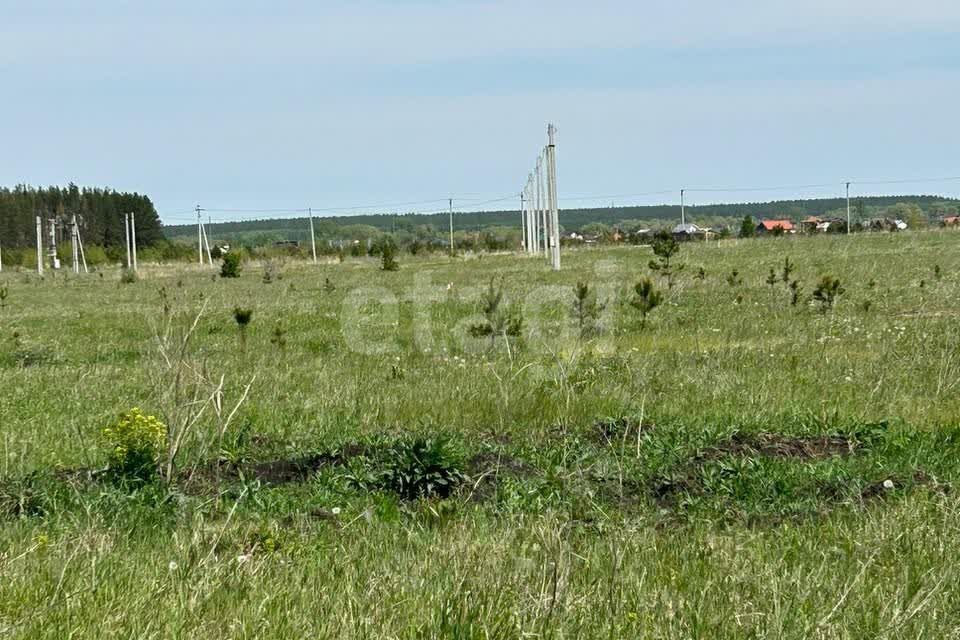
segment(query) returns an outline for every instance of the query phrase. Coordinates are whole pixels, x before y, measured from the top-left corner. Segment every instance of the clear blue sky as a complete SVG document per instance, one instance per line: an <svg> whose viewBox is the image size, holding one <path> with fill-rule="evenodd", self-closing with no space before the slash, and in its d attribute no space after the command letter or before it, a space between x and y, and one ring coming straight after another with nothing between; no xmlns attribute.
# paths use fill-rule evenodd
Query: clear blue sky
<svg viewBox="0 0 960 640"><path fill-rule="evenodd" d="M230 2L218 0L153 2L0 1L0 119L4 149L0 156L0 183L105 185L150 194L166 222L178 222L196 205L221 208L321 208L437 200L453 194L464 207L519 191L542 143L547 120L559 125L558 169L561 206L671 202L674 195L608 197L687 187L741 187L837 183L837 187L768 192L692 193L693 203L839 194L844 180L957 176L960 168L960 2L923 0L690 1L416 2ZM864 191L960 193L958 182L860 188Z"/></svg>

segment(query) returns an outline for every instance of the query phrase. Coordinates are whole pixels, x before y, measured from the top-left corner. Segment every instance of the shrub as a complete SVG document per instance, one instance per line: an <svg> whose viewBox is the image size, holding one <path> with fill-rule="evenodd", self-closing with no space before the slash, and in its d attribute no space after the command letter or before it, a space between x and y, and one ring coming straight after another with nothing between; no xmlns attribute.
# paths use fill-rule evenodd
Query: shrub
<svg viewBox="0 0 960 640"><path fill-rule="evenodd" d="M262 264L263 268L262 280L264 284L268 284L276 280L280 280L282 277L282 268L283 264L282 260L271 258L264 259Z"/></svg>
<svg viewBox="0 0 960 640"><path fill-rule="evenodd" d="M0 310L5 309L6 304L6 300L8 296L8 288L5 286L0 286Z"/></svg>
<svg viewBox="0 0 960 640"><path fill-rule="evenodd" d="M629 304L641 313L641 328L645 328L648 314L661 304L662 296L661 292L657 291L652 281L648 278L644 278L634 286L635 296L630 300Z"/></svg>
<svg viewBox="0 0 960 640"><path fill-rule="evenodd" d="M730 274L729 273L726 279L729 286L734 287L741 285L743 283L743 279L740 275L738 270L732 270Z"/></svg>
<svg viewBox="0 0 960 640"><path fill-rule="evenodd" d="M138 276L137 272L132 269L124 267L121 271L120 280L121 284L132 284L138 282Z"/></svg>
<svg viewBox="0 0 960 640"><path fill-rule="evenodd" d="M133 408L128 412L121 414L117 422L104 428L102 434L108 448L109 470L122 479L133 479L147 481L157 478L158 465L167 445L166 426L155 417L145 414L138 408Z"/></svg>
<svg viewBox="0 0 960 640"><path fill-rule="evenodd" d="M813 292L813 297L821 306L821 310L825 312L832 308L837 298L846 291L841 285L840 280L829 275L824 275Z"/></svg>
<svg viewBox="0 0 960 640"><path fill-rule="evenodd" d="M742 238L750 238L756 236L756 225L752 217L748 215L741 221L739 236Z"/></svg>
<svg viewBox="0 0 960 640"><path fill-rule="evenodd" d="M222 260L220 274L221 278L239 278L242 268L242 254L238 251L232 250L223 255Z"/></svg>

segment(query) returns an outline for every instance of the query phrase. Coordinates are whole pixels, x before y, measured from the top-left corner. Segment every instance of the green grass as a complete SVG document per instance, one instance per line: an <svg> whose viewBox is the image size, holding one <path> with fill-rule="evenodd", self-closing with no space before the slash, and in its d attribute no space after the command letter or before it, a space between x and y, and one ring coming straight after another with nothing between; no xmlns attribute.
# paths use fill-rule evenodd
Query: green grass
<svg viewBox="0 0 960 640"><path fill-rule="evenodd" d="M565 252L563 271L553 274L543 260L502 254L453 259L400 256L401 270L385 273L374 258L326 264L290 263L268 284L256 264L245 264L240 278L222 280L194 266L143 266L138 282L123 284L116 269L84 277L3 272L0 283L9 289L0 326L0 637L558 637L743 638L951 637L960 631L957 482L960 447L960 252L953 232L750 240L684 245L675 260L686 265L665 298L642 329L637 312L625 303L653 255L647 247ZM184 332L203 307L180 373L206 377L194 408L207 407L185 439L172 483L122 484L101 473L109 458L101 430L134 406L165 419L185 408L163 395L171 374L159 355L157 334ZM492 277L503 284L504 304L523 302L524 336L508 343L468 335ZM572 312L577 281L588 281L606 304L600 335L580 341ZM826 314L809 298L817 282L829 273L847 290ZM764 282L790 256L806 300L792 307L788 286ZM223 375L224 415L251 387L223 434L208 399ZM253 310L243 349L233 312L239 306ZM408 481L428 476L434 495L411 500L427 490ZM744 284L727 283L735 269Z"/></svg>

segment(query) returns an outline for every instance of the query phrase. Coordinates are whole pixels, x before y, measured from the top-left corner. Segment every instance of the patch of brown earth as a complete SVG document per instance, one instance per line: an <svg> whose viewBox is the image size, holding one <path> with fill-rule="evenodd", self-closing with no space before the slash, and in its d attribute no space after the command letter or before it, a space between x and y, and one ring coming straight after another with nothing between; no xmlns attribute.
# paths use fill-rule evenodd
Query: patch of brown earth
<svg viewBox="0 0 960 640"><path fill-rule="evenodd" d="M814 459L854 454L861 445L856 439L841 435L809 436L788 436L780 434L763 432L755 434L736 433L725 441L707 450L699 456L697 460L710 460L728 456L738 456L742 457L761 456L776 458Z"/></svg>
<svg viewBox="0 0 960 640"><path fill-rule="evenodd" d="M468 499L475 501L483 501L492 498L496 492L497 485L502 477L523 478L538 475L539 471L534 467L522 460L503 453L491 452L482 452L475 455L468 460L466 465L467 473L470 479L467 484L469 489Z"/></svg>

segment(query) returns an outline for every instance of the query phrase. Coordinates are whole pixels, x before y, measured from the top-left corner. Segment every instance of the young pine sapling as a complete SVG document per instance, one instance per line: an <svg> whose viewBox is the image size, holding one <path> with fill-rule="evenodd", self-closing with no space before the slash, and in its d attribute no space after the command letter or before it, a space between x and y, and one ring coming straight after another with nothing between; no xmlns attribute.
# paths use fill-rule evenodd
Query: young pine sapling
<svg viewBox="0 0 960 640"><path fill-rule="evenodd" d="M814 290L813 297L821 306L821 311L826 312L832 308L837 298L843 294L845 290L841 285L840 280L829 275L824 275Z"/></svg>
<svg viewBox="0 0 960 640"><path fill-rule="evenodd" d="M246 343L246 334L247 328L252 319L252 309L239 307L235 307L233 311L233 316L239 329L240 339L241 351L245 351Z"/></svg>
<svg viewBox="0 0 960 640"><path fill-rule="evenodd" d="M491 279L488 290L481 295L481 311L484 317L484 321L470 326L468 331L472 337L489 337L491 349L494 345L496 338L501 335L506 341L511 337L517 337L521 335L523 324L522 315L518 306L512 305L505 305L502 286L495 287L493 278Z"/></svg>
<svg viewBox="0 0 960 640"><path fill-rule="evenodd" d="M669 232L661 230L654 237L652 244L653 251L657 259L649 261L649 268L653 271L665 277L669 288L673 288L676 273L680 271L684 268L684 264L676 264L672 262L672 258L680 251L680 244Z"/></svg>
<svg viewBox="0 0 960 640"><path fill-rule="evenodd" d="M656 289L652 281L648 278L644 278L634 286L634 295L628 303L641 313L641 329L646 327L647 316L657 307L662 303L662 293Z"/></svg>
<svg viewBox="0 0 960 640"><path fill-rule="evenodd" d="M599 318L606 305L598 301L595 290L591 289L587 283L579 282L574 286L574 296L573 315L577 320L581 339L598 329Z"/></svg>

